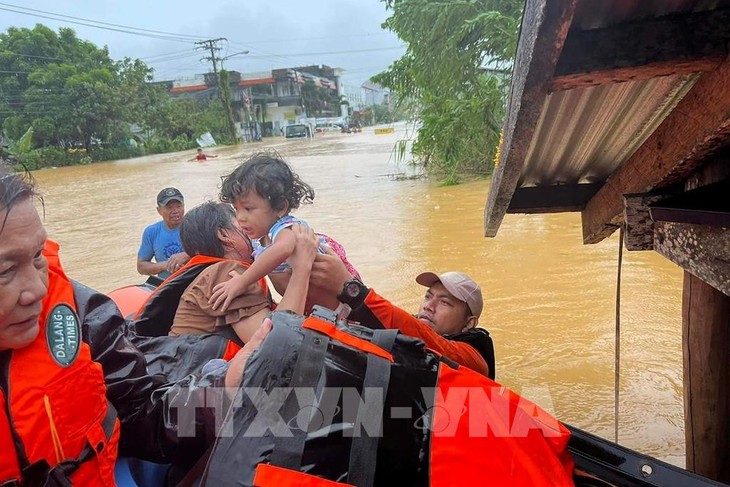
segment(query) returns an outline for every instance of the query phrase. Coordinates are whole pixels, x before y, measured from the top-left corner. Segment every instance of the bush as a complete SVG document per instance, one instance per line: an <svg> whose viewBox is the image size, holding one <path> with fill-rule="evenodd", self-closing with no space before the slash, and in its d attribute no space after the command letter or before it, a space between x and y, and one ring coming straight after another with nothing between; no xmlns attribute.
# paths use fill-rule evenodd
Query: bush
<svg viewBox="0 0 730 487"><path fill-rule="evenodd" d="M94 148L89 155L93 161L104 161L117 160L138 157L144 155L144 150L140 147L133 147L122 145L119 146Z"/></svg>
<svg viewBox="0 0 730 487"><path fill-rule="evenodd" d="M60 148L53 146L49 146L29 151L18 158L20 165L28 170L34 170L49 167L62 167L80 164L85 154L81 153L69 153Z"/></svg>

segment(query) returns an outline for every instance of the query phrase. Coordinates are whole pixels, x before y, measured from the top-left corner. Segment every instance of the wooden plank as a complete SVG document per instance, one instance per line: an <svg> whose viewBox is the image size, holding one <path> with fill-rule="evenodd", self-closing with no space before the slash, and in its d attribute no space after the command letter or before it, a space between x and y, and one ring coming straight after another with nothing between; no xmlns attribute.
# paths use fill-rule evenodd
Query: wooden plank
<svg viewBox="0 0 730 487"><path fill-rule="evenodd" d="M509 213L523 213L532 214L541 213L574 212L581 211L589 200L601 187L603 183L587 183L583 184L558 185L554 186L516 188L507 211Z"/></svg>
<svg viewBox="0 0 730 487"><path fill-rule="evenodd" d="M684 186L685 191L689 191L712 184L723 181L730 181L730 149L725 149L712 160L702 166L692 173L687 179Z"/></svg>
<svg viewBox="0 0 730 487"><path fill-rule="evenodd" d="M503 145L501 151L501 156L493 175L485 213L485 236L494 237L504 217L518 182L522 167L544 103L548 88L549 82L552 77L576 7L577 0L527 0L523 17L511 89L509 106L503 130Z"/></svg>
<svg viewBox="0 0 730 487"><path fill-rule="evenodd" d="M718 67L728 54L727 44L730 39L730 10L716 10L684 14L675 14L596 29L584 30L570 30L549 88L553 91L565 90L589 86L655 78L653 77L710 71Z"/></svg>
<svg viewBox="0 0 730 487"><path fill-rule="evenodd" d="M609 179L606 183L588 203L582 214L584 243L597 243L611 234L621 224L623 209L623 194L644 193L684 181L706 158L710 156L730 138L730 62L726 59L717 70L702 75L689 92L648 139Z"/></svg>
<svg viewBox="0 0 730 487"><path fill-rule="evenodd" d="M730 228L666 222L654 222L654 250L726 295L730 296Z"/></svg>
<svg viewBox="0 0 730 487"><path fill-rule="evenodd" d="M625 195L624 200L624 219L626 228L625 233L625 243L626 249L631 251L642 250L652 250L654 241L654 223L650 216L649 205L661 200L666 196L660 195L653 195L639 194L637 195Z"/></svg>
<svg viewBox="0 0 730 487"><path fill-rule="evenodd" d="M730 354L727 347L730 342L730 298L691 274L685 271L683 295L683 335L685 428L686 450L686 469L724 483L730 482L730 463L727 459L730 448Z"/></svg>

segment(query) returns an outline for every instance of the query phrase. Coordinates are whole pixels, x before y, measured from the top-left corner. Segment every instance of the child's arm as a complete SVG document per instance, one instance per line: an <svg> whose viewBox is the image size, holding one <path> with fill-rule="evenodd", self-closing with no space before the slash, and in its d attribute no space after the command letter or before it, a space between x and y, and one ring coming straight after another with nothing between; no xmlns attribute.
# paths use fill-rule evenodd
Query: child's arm
<svg viewBox="0 0 730 487"><path fill-rule="evenodd" d="M233 277L228 281L217 284L213 289L209 302L214 310L226 311L232 300L244 293L248 287L274 270L278 265L287 260L294 250L295 240L294 232L283 229L278 235L270 247L265 250L243 274Z"/></svg>
<svg viewBox="0 0 730 487"><path fill-rule="evenodd" d="M288 310L300 315L304 312L309 286L309 279L312 265L319 246L319 240L311 228L300 225L291 226L292 231L287 233L292 237L295 247L291 256L288 261L292 268L292 273L282 298L276 309L281 310Z"/></svg>
<svg viewBox="0 0 730 487"><path fill-rule="evenodd" d="M276 310L288 310L298 314L303 314L308 291L310 271L319 245L319 240L311 229L295 225L291 233L295 237L296 245L289 262L292 267L292 277ZM253 315L245 318L231 325L233 329L242 341L247 343L262 321L271 310L267 307Z"/></svg>

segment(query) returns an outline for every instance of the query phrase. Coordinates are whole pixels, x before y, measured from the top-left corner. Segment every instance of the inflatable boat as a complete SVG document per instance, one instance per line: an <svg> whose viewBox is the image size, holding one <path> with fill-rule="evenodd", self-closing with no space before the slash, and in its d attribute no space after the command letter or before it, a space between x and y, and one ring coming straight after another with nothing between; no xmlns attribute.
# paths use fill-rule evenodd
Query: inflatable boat
<svg viewBox="0 0 730 487"><path fill-rule="evenodd" d="M218 441L197 485L301 485L357 485L452 485L455 478L444 478L437 482L438 472L451 472L461 479L458 485L484 485L484 479L460 474L492 468L499 469L500 461L483 461L484 457L505 454L504 449L497 450L465 448L474 438L464 437L453 443L436 442L433 436L420 438L385 421L381 438L365 447L353 439L344 442L332 436L332 431L348 429L353 424L340 418L326 428L304 434L295 449L290 441L285 442L284 448L298 452L292 463L292 453L276 453L280 440L269 438L249 438L243 426L252 420L241 407L231 418L239 416L233 435ZM562 481L552 484L545 471L554 470L559 477L565 469L571 470L570 481L579 486L682 486L691 487L724 485L608 441L569 425L559 423L560 435L566 439L561 447L561 439L516 446L510 454L519 460L521 454L526 463L538 462L524 471L534 472L536 482L522 480L501 483L505 485L567 485ZM281 379L283 370L294 370L294 375L278 386L305 384L296 376L297 360L307 361L310 370L315 359L307 349L307 333L318 333L313 343L318 343L321 337L331 345L325 346L327 357L320 356L322 370L314 366L316 374L313 384L322 383L345 385L359 377L359 387L365 389L369 377L375 375L367 370L372 360L372 346L377 343L378 332L358 327L330 324L324 319L313 320L289 315L275 319L275 330L248 367L243 387L271 386L271 375ZM423 351L422 343L408 337L392 339L392 360L395 365L408 364L408 367L388 367L391 386L384 401L387 406L409 403L408 394L408 383L426 380L431 375L437 378L438 361ZM157 299L155 305L175 310L174 293L154 293L160 283L154 278L142 284L124 287L109 293L124 315L133 321L150 305L150 295L165 296L164 300ZM492 382L479 382L467 368L465 376L468 384L482 387ZM362 359L352 355L353 343L360 343ZM463 463L450 465L449 449ZM150 353L154 362L154 346L146 345L145 354ZM373 464L363 472L352 465ZM472 469L467 463L472 461L481 465ZM220 354L223 348L214 348L213 355ZM495 418L485 418L493 428ZM283 403L282 416L287 411L287 403ZM319 315L325 316L327 310L318 310ZM391 458L395 455L402 457L396 462ZM161 314L170 317L173 313L167 311ZM295 413L288 421L299 419ZM413 463L413 468L405 469L409 462ZM368 462L358 460L369 456Z"/></svg>

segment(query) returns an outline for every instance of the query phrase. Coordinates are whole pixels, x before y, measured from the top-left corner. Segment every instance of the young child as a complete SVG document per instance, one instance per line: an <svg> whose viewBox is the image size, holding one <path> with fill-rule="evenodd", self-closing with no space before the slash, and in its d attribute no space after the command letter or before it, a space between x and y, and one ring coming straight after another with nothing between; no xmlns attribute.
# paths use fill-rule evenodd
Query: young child
<svg viewBox="0 0 730 487"><path fill-rule="evenodd" d="M209 301L213 308L225 311L233 299L244 293L249 286L268 274L278 293L283 295L292 270L286 261L292 253L295 245L295 238L291 228L294 224L309 225L303 220L294 217L289 214L303 203L312 203L315 191L294 173L286 162L276 153L258 153L251 157L223 179L220 197L221 201L231 203L236 211L236 217L244 232L252 239L254 263L243 273L215 286ZM354 277L361 278L354 267L348 262L343 247L328 236L318 234L321 242L319 252L326 253L324 245L328 246L340 257ZM334 298L321 292L318 288L310 286L307 302L307 309L316 304L334 308L338 304Z"/></svg>

